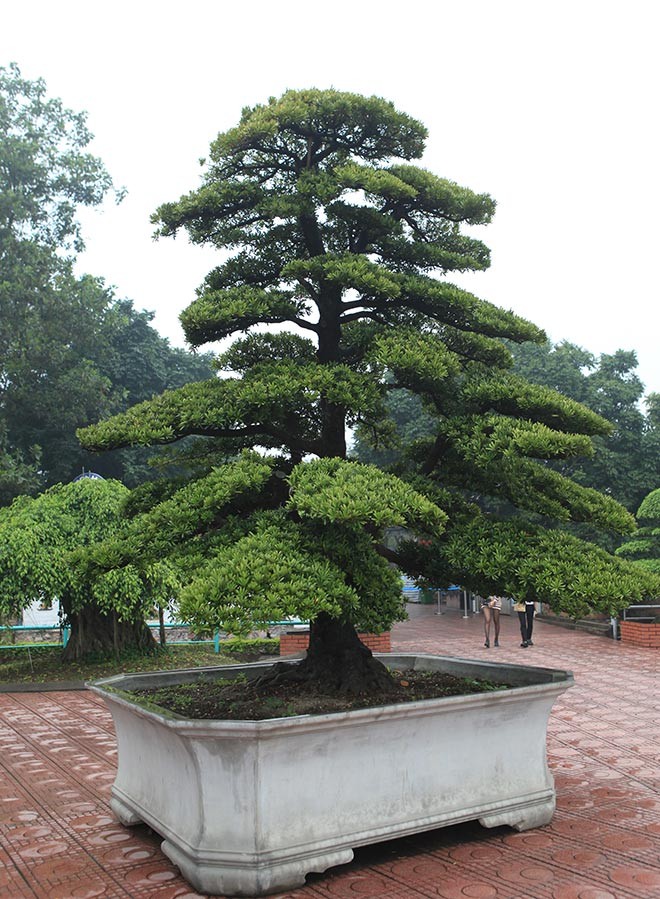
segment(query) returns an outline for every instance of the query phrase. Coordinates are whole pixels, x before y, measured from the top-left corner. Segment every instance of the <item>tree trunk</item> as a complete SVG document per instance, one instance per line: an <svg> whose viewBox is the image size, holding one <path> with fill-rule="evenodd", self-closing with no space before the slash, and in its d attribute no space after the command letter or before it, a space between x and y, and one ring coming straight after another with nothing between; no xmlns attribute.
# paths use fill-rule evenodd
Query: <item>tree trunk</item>
<svg viewBox="0 0 660 899"><path fill-rule="evenodd" d="M75 613L69 613L66 617L71 633L66 646L63 651L63 661L68 662L76 661L90 655L106 657L116 656L128 651L148 653L155 649L156 642L144 620L130 621L119 621L115 615L104 613L94 606L88 606Z"/></svg>
<svg viewBox="0 0 660 899"><path fill-rule="evenodd" d="M166 645L166 633L164 615L164 611L163 607L159 605L158 608L159 630L159 639L161 647Z"/></svg>
<svg viewBox="0 0 660 899"><path fill-rule="evenodd" d="M306 658L294 666L283 662L275 666L270 672L258 681L265 688L271 683L284 681L313 682L317 688L332 694L343 693L354 694L377 693L385 696L394 689L394 682L388 670L359 639L354 627L350 622L330 617L322 612L310 625L310 641Z"/></svg>

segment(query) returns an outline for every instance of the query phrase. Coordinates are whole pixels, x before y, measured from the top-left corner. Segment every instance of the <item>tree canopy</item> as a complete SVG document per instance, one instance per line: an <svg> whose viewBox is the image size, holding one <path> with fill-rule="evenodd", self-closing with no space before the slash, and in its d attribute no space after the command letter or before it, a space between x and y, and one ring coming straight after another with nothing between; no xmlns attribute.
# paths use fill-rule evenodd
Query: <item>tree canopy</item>
<svg viewBox="0 0 660 899"><path fill-rule="evenodd" d="M617 550L617 555L625 559L633 561L660 576L660 487L649 493L641 503L636 516L640 527L636 534L620 546Z"/></svg>
<svg viewBox="0 0 660 899"><path fill-rule="evenodd" d="M513 349L515 370L531 381L552 387L588 406L609 421L613 427L611 435L594 437L595 454L589 458L576 458L562 463L562 470L580 483L611 495L633 513L643 498L660 480L660 429L653 415L654 395L650 394L643 403L644 386L636 372L637 358L634 351L618 350L612 354L602 354L597 357L566 340L554 345L548 343L541 345L524 344Z"/></svg>
<svg viewBox="0 0 660 899"><path fill-rule="evenodd" d="M164 390L211 374L208 360L171 347L150 326L151 315L137 312L130 301L117 299L98 277L73 275L73 262L83 243L77 212L81 206L97 206L114 187L101 161L86 150L91 138L84 114L68 110L59 99L48 99L45 82L25 80L16 65L0 70L0 340L0 505L23 493L33 493L56 483L68 480L92 464L92 457L80 447L75 435L76 428ZM120 451L99 462L103 474L135 483L146 474L146 453Z"/></svg>
<svg viewBox="0 0 660 899"><path fill-rule="evenodd" d="M76 216L78 207L98 205L113 187L112 181L101 160L85 150L92 138L86 122L86 113L76 113L69 109L57 98L48 98L46 85L43 79L32 81L23 78L18 66L13 63L7 68L0 67L0 232L4 250L10 240L15 248L22 244L66 251L79 251L84 246Z"/></svg>
<svg viewBox="0 0 660 899"><path fill-rule="evenodd" d="M164 237L185 229L193 242L214 246L230 254L209 275L181 319L188 341L196 347L233 335L238 338L217 361L223 377L171 390L79 433L84 446L95 451L130 445L168 444L194 434L208 441L207 471L188 481L137 492L127 533L91 553L89 568L108 572L166 556L182 575L181 615L197 623L239 631L292 613L311 618L310 651L299 672L328 679L341 689L361 689L376 669L356 645L355 627L385 629L404 614L398 573L390 563L415 576L435 576L488 592L504 590L515 597L534 593L557 609L608 609L629 602L649 588L649 576L583 543L568 544L550 532L488 518L470 501L474 490L561 521L576 520L629 533L635 521L617 502L551 469L546 461L593 453L593 437L610 433L611 425L586 407L511 371L513 357L503 342L545 341L537 326L448 282L451 272L488 268L489 249L461 228L489 223L495 202L413 164L424 152L425 127L384 100L330 90L303 90L243 110L240 123L213 141L200 188L160 208L153 219ZM420 396L438 421L433 434L419 441L396 475L346 459L346 428L359 424L374 434L387 433L386 395L402 387ZM384 546L384 529L404 525L414 537L393 550Z"/></svg>
<svg viewBox="0 0 660 899"><path fill-rule="evenodd" d="M33 601L58 601L64 623L71 625L71 637L65 651L65 658L74 658L87 653L115 651L138 647L148 650L154 644L144 620L147 610L155 604L166 605L179 583L166 563L158 562L140 568L130 565L101 576L88 577L80 557L84 548L118 531L123 525L122 507L129 490L117 481L82 478L66 485L57 485L37 497L20 496L10 506L0 509L0 613L5 617L17 615Z"/></svg>
<svg viewBox="0 0 660 899"><path fill-rule="evenodd" d="M517 344L505 341L513 359L513 371L533 383L551 388L587 406L611 424L611 433L593 436L593 455L577 455L547 461L547 465L581 484L613 497L631 512L635 511L643 497L660 479L660 431L657 412L658 394L651 394L641 403L644 388L636 373L637 361L635 352L621 350L597 357L577 345L564 341L554 345L550 342ZM383 467L394 466L417 440L435 435L438 421L433 409L416 394L398 387L390 391L387 401L388 419L378 433L358 425L351 451L351 457ZM562 529L593 542L611 551L622 541L615 532L602 532L586 523L562 522ZM486 496L478 498L483 508L500 515L518 514L509 502ZM538 517L528 511L530 521L539 521Z"/></svg>

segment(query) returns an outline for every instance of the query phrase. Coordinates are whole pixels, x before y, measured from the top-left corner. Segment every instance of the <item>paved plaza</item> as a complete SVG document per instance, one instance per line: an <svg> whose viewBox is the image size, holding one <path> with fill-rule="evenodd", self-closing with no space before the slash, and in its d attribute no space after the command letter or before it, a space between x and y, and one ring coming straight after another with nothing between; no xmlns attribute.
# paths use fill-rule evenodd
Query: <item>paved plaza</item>
<svg viewBox="0 0 660 899"><path fill-rule="evenodd" d="M308 878L306 887L278 895L278 899L414 899L420 897L495 899L641 899L660 896L660 651L634 648L605 638L536 622L533 647L521 650L516 620L503 615L501 648L484 649L480 617L463 618L457 611L438 615L433 605L410 606L410 620L394 627L393 651L411 651L539 665L573 670L576 684L555 703L549 726L548 752L557 790L557 810L551 825L521 834L504 827L488 831L475 824L456 826L356 850L354 862ZM53 899L192 899L198 897L159 850L159 838L143 826L127 829L118 823L107 805L117 757L112 720L100 698L83 691L0 694L0 898ZM483 744L485 765L488 757L488 732L474 734ZM511 747L525 765L525 747Z"/></svg>

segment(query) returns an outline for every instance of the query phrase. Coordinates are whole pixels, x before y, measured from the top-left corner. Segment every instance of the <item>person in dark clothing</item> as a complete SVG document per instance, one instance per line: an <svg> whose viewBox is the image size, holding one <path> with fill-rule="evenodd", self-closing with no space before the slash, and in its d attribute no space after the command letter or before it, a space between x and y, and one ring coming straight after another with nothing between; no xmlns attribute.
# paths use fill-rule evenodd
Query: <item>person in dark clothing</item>
<svg viewBox="0 0 660 899"><path fill-rule="evenodd" d="M535 606L534 601L530 600L516 602L513 609L518 613L522 641L520 645L522 649L534 645L532 639Z"/></svg>

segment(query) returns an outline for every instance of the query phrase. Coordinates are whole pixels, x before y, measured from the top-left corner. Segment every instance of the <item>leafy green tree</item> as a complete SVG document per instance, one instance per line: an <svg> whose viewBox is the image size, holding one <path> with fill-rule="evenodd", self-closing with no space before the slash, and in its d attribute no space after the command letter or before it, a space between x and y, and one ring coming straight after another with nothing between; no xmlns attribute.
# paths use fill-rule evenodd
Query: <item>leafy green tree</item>
<svg viewBox="0 0 660 899"><path fill-rule="evenodd" d="M190 434L207 438L215 454L213 468L191 480L138 490L126 533L89 552L89 570L110 571L167 557L182 577L181 614L195 624L240 632L290 614L310 619L310 649L301 665L274 676L317 679L338 690L388 689L389 676L357 639L356 629L385 629L404 615L397 565L408 573L516 596L534 595L569 612L627 604L646 590L651 576L571 537L482 514L468 499L473 490L562 521L581 520L629 533L633 518L615 501L548 468L546 461L592 453L592 436L610 432L607 421L580 404L511 372L512 358L501 339L544 341L536 326L447 282L437 274L487 268L490 254L482 242L461 232L461 226L489 223L495 202L408 162L424 152L425 127L382 99L332 91L294 91L243 112L240 123L213 141L201 188L158 210L159 234L169 236L185 228L193 241L231 252L210 274L181 319L188 341L198 346L244 332L217 361L226 377L181 387L80 432L84 446L96 450L135 444L171 444ZM346 430L359 424L376 433L387 426L384 398L389 391L403 388L418 394L438 419L434 434L417 442L411 464L398 476L346 459ZM382 537L389 526L404 526L418 537L389 550Z"/></svg>
<svg viewBox="0 0 660 899"><path fill-rule="evenodd" d="M637 520L640 526L636 534L617 549L617 555L640 564L652 572L660 575L660 487L650 492L643 500L637 512Z"/></svg>
<svg viewBox="0 0 660 899"><path fill-rule="evenodd" d="M34 313L24 332L22 349L4 358L4 378L0 386L0 430L5 448L4 465L0 455L0 504L23 492L35 492L53 484L69 481L84 469L96 468L102 476L118 478L131 486L156 475L149 463L155 452L146 450L118 450L99 459L83 449L76 437L76 429L103 416L117 412L131 404L192 380L207 379L212 372L209 358L172 347L150 324L152 313L136 311L129 300L117 300L99 279L86 276L79 279L59 279L56 298L45 322L42 314Z"/></svg>
<svg viewBox="0 0 660 899"><path fill-rule="evenodd" d="M84 478L66 485L57 485L37 497L20 496L11 506L0 509L0 616L17 615L34 600L59 601L63 622L71 626L71 635L63 654L64 660L70 661L88 654L120 653L129 650L149 651L156 645L144 620L146 611L154 604L166 605L179 583L166 563L158 563L139 569L132 566L89 579L79 559L81 549L115 532L123 525L122 507L129 490L116 481Z"/></svg>
<svg viewBox="0 0 660 899"><path fill-rule="evenodd" d="M81 205L98 205L113 185L101 161L84 150L91 138L84 116L66 109L59 100L47 98L44 80L31 81L24 79L15 63L8 68L0 68L0 297L0 416L5 449L0 477L5 501L28 485L37 486L38 480L27 475L26 466L40 462L41 442L29 435L26 440L15 440L15 422L38 407L45 388L45 407L53 398L53 367L66 355L71 325L75 323L79 297L69 297L75 283L71 273L72 255L83 246L75 211ZM90 400L108 387L100 377L84 365L77 371L70 365L58 392L61 396L67 386L71 392L71 407L77 399L97 412L105 407ZM11 406L17 397L30 400L21 404L16 417Z"/></svg>
<svg viewBox="0 0 660 899"><path fill-rule="evenodd" d="M91 137L83 114L71 112L58 99L48 99L44 81L27 81L15 65L0 70L0 336L0 504L23 492L33 492L58 482L67 481L93 462L74 437L76 428L188 380L209 377L209 361L172 348L150 326L151 315L135 311L129 301L117 301L99 278L74 276L71 263L83 245L77 214L78 207L98 205L113 187L101 161L85 151ZM101 461L102 473L135 482L148 475L145 452L121 451Z"/></svg>
<svg viewBox="0 0 660 899"><path fill-rule="evenodd" d="M28 248L36 246L67 252L80 251L84 247L76 214L78 207L98 205L112 187L112 181L100 159L85 151L92 137L86 123L86 114L73 112L65 107L60 100L48 98L46 85L43 79L32 81L23 78L17 65L13 63L8 68L0 67L0 236L3 251L10 242L16 247L26 241Z"/></svg>

